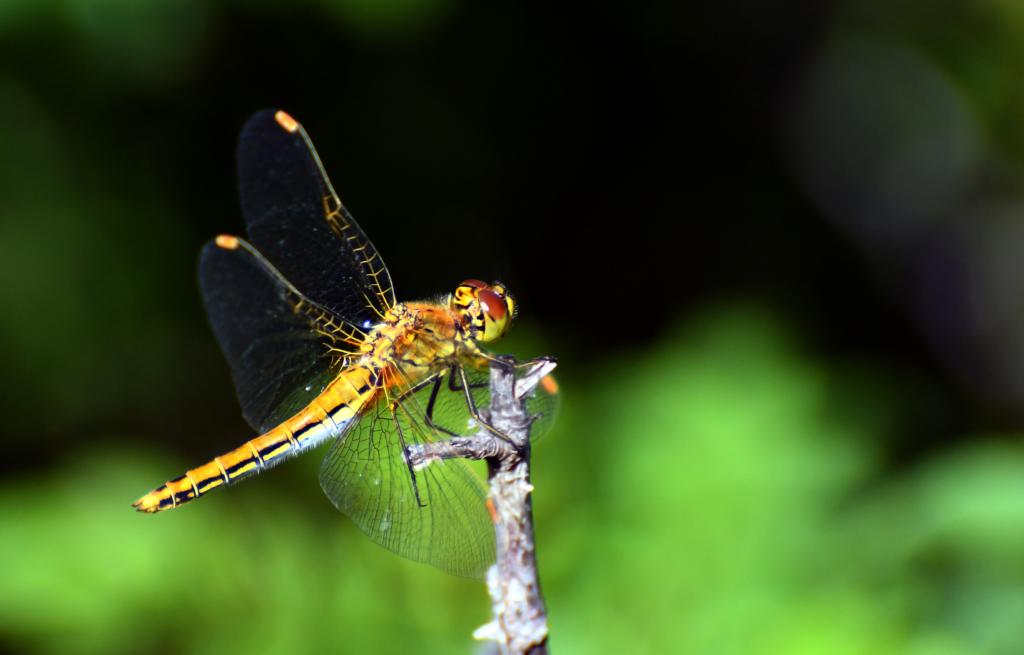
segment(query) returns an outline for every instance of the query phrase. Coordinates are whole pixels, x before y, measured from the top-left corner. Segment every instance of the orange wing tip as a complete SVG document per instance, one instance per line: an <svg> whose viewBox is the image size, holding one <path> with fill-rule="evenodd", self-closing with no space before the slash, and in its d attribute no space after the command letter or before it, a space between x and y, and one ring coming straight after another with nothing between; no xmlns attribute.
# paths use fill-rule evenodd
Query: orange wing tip
<svg viewBox="0 0 1024 655"><path fill-rule="evenodd" d="M541 379L541 385L546 392L550 394L556 394L558 391L558 385L552 375L548 375Z"/></svg>
<svg viewBox="0 0 1024 655"><path fill-rule="evenodd" d="M486 502L487 508L494 523L499 523L499 518L495 507L492 498L487 497Z"/></svg>
<svg viewBox="0 0 1024 655"><path fill-rule="evenodd" d="M290 133L296 132L299 126L298 122L287 113L280 110L275 115L275 121Z"/></svg>
<svg viewBox="0 0 1024 655"><path fill-rule="evenodd" d="M236 250L239 245L239 241L237 237L226 235L218 235L215 240L216 245L223 249L232 250Z"/></svg>

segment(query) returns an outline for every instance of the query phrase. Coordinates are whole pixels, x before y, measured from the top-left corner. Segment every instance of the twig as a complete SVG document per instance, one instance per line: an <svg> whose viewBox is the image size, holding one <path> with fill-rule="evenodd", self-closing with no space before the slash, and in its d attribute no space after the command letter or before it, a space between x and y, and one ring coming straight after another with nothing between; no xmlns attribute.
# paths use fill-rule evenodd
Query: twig
<svg viewBox="0 0 1024 655"><path fill-rule="evenodd" d="M536 568L529 468L530 454L530 428L534 418L526 410L525 401L541 380L555 368L555 360L544 358L521 364L506 356L503 365L492 365L490 381L490 408L481 408L481 417L502 436L482 428L476 435L456 438L440 442L410 446L409 459L416 469L447 458L485 459L488 463L490 492L488 500L493 507L497 544L497 562L487 573L487 584L493 603L494 619L474 632L474 637L481 640L491 639L498 643L503 655L547 655L547 620ZM527 371L516 379L516 369Z"/></svg>

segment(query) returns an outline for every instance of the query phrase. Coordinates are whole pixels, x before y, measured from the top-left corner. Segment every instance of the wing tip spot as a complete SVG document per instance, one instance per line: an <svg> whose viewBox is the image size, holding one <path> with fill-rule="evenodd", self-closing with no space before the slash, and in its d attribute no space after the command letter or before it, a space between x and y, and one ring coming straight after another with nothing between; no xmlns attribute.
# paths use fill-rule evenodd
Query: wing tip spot
<svg viewBox="0 0 1024 655"><path fill-rule="evenodd" d="M216 245L221 248L228 250L235 250L238 248L239 242L238 238L230 235L218 235L215 240Z"/></svg>
<svg viewBox="0 0 1024 655"><path fill-rule="evenodd" d="M295 133L297 130L299 125L297 121L287 113L282 110L278 110L275 115L275 119L278 124L290 133Z"/></svg>

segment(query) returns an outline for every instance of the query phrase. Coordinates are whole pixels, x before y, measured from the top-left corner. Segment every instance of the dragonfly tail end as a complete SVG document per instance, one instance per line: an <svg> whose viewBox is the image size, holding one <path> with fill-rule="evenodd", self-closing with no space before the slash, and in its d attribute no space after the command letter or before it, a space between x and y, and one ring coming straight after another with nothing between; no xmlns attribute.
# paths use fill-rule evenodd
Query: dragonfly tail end
<svg viewBox="0 0 1024 655"><path fill-rule="evenodd" d="M133 503L132 505L138 512L149 513L155 513L167 508L168 505L173 506L172 504L167 502L168 495L166 485L149 493Z"/></svg>

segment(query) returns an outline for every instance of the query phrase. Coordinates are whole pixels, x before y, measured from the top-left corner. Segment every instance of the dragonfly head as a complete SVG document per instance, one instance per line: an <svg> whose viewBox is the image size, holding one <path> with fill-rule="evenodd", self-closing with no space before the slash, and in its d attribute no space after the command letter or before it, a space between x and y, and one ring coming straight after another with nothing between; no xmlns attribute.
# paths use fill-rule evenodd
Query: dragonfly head
<svg viewBox="0 0 1024 655"><path fill-rule="evenodd" d="M488 285L478 280L468 280L460 284L451 298L451 308L459 317L464 328L468 329L472 338L485 343L493 342L502 338L507 332L515 315L516 309L514 300L501 284Z"/></svg>

